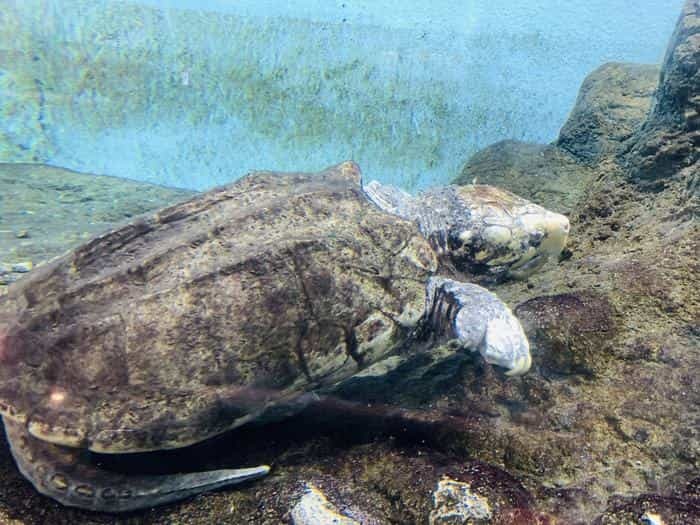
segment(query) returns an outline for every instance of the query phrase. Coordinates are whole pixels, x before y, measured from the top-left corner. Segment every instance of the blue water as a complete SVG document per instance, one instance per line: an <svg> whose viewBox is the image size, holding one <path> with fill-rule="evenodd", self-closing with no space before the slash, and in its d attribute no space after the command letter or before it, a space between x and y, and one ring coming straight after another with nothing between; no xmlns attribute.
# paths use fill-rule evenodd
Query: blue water
<svg viewBox="0 0 700 525"><path fill-rule="evenodd" d="M583 77L605 61L660 62L682 0L602 0L561 2L553 0L354 1L188 0L126 2L83 0L0 0L3 7L0 49L35 50L36 58L0 63L0 112L6 129L0 135L0 160L32 160L83 170L196 189L224 183L253 169L314 170L350 158L359 162L368 177L414 189L449 181L473 152L502 138L546 142L553 140L571 108Z"/></svg>

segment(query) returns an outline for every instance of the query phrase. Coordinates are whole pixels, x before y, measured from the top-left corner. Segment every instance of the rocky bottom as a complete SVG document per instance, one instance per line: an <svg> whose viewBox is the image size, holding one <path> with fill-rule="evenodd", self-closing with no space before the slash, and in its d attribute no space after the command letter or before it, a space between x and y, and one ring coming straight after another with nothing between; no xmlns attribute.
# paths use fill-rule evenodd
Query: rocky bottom
<svg viewBox="0 0 700 525"><path fill-rule="evenodd" d="M314 523L309 517L321 513L338 523L689 523L700 522L700 480L697 467L700 456L700 388L694 371L700 369L697 286L699 225L678 206L684 189L679 182L660 195L640 192L627 182L612 165L597 181L590 184L580 209L574 216L570 253L529 280L498 285L497 293L515 307L533 344L534 369L522 378L508 378L471 355L458 355L448 360L414 359L385 377L351 381L301 415L282 422L245 428L183 451L123 457L96 457L106 466L120 470L181 471L273 464L271 476L236 490L224 490L165 507L117 517L69 509L39 495L19 474L4 443L0 449L0 521L15 524L122 523ZM37 257L23 246L22 258L35 265L45 256L61 253L52 236L33 235ZM18 190L23 178L14 180L15 206L37 210L34 219L41 224L35 193ZM48 189L40 193L44 202L55 202L51 182L65 178L65 172L37 166ZM137 213L162 204L159 200L134 203L130 210ZM22 236L2 245L8 254L18 253ZM79 176L81 191L101 177ZM127 188L119 196L129 199Z"/></svg>

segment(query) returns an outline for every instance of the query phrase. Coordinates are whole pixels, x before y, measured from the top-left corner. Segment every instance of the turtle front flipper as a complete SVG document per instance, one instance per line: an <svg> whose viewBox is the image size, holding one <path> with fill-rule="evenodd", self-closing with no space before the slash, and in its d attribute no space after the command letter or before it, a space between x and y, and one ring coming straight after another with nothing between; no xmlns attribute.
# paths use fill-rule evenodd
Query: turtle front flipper
<svg viewBox="0 0 700 525"><path fill-rule="evenodd" d="M105 512L118 512L129 511L175 501L221 487L251 480L264 476L270 471L268 466L240 469L229 469L195 473L168 475L129 475L106 470L90 462L86 451L52 444L32 437L23 425L3 417L7 436L13 456L21 472L35 487L38 491L57 500L64 505Z"/></svg>
<svg viewBox="0 0 700 525"><path fill-rule="evenodd" d="M437 332L459 340L463 345L473 351L479 351L488 363L498 365L508 369L507 375L520 375L528 371L531 365L529 343L520 323L508 307L495 294L480 286L438 277L434 277L429 280L427 288L427 311L428 321Z"/></svg>

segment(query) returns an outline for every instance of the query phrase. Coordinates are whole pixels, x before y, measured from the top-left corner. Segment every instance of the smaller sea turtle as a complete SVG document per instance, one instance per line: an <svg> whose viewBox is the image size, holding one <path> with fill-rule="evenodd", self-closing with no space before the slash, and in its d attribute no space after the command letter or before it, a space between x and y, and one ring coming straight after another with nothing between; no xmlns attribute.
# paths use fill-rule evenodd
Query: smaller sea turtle
<svg viewBox="0 0 700 525"><path fill-rule="evenodd" d="M0 409L17 467L40 491L67 505L114 512L155 505L266 474L268 467L161 476L128 475L111 471L91 462L87 451L118 454L176 448L199 442L272 412L300 407L307 394L338 383L395 354L410 352L412 339L430 333L437 339L453 339L514 375L527 372L531 361L528 342L516 317L491 291L462 280L482 274L494 278L526 273L562 250L568 234L568 219L500 190L486 186L446 187L415 196L372 182L363 187L358 166L348 161L318 174L253 173L226 187L216 189L105 234L40 267L13 285L0 301L0 313L7 321L0 329Z"/></svg>

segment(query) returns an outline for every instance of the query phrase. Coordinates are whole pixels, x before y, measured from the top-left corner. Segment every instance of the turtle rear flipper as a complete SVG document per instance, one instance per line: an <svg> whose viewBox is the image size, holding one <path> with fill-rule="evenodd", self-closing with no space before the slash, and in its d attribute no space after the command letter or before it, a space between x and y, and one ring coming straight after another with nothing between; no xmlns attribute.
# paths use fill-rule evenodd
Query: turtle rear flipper
<svg viewBox="0 0 700 525"><path fill-rule="evenodd" d="M32 437L21 424L3 418L13 456L21 472L35 487L38 491L57 500L65 505L106 512L123 512L171 502L229 485L245 482L265 476L271 469L266 465L250 468L217 470L193 473L168 475L129 475L106 470L92 463L84 450L58 446Z"/></svg>

